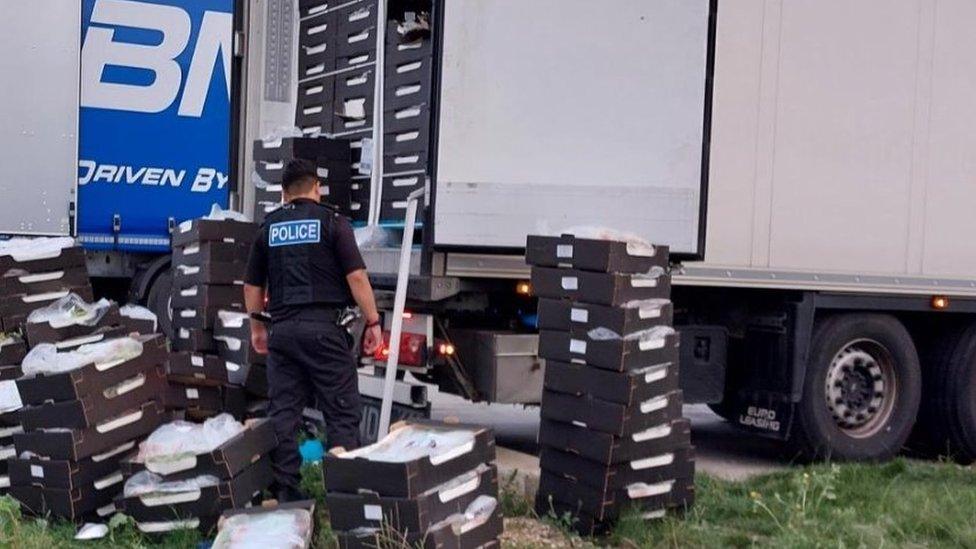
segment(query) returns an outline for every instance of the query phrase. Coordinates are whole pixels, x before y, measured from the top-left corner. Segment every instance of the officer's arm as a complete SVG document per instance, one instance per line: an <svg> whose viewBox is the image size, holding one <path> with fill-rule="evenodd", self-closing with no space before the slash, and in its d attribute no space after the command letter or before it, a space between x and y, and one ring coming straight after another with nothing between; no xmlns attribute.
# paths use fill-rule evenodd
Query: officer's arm
<svg viewBox="0 0 976 549"><path fill-rule="evenodd" d="M366 269L359 269L347 274L346 277L352 296L362 312L368 325L379 322L379 316L374 297L374 293L369 280Z"/></svg>

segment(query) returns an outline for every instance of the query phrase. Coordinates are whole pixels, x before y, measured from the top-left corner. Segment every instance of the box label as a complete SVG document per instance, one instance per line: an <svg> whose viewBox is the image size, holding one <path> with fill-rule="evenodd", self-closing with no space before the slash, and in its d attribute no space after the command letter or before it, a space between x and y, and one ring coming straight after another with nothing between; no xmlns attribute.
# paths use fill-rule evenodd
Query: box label
<svg viewBox="0 0 976 549"><path fill-rule="evenodd" d="M364 505L364 516L366 520L377 521L382 520L382 510L381 506L375 505Z"/></svg>
<svg viewBox="0 0 976 549"><path fill-rule="evenodd" d="M557 245L556 253L557 257L561 259L566 258L572 258L574 253L573 245L567 245L563 244L561 245Z"/></svg>
<svg viewBox="0 0 976 549"><path fill-rule="evenodd" d="M572 308L571 311L571 321L579 323L588 323L588 310L584 309Z"/></svg>
<svg viewBox="0 0 976 549"><path fill-rule="evenodd" d="M43 467L36 465L31 465L30 468L31 476L38 478L44 478L44 471Z"/></svg>

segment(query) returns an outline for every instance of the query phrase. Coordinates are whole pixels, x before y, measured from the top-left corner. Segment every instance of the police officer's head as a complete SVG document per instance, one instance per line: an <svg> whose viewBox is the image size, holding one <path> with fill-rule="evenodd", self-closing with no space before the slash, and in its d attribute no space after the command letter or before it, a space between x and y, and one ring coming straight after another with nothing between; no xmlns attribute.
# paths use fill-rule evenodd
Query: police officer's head
<svg viewBox="0 0 976 549"><path fill-rule="evenodd" d="M306 159L293 159L285 166L282 179L282 190L284 202L288 202L297 198L309 198L316 201L320 200L319 180L316 165Z"/></svg>

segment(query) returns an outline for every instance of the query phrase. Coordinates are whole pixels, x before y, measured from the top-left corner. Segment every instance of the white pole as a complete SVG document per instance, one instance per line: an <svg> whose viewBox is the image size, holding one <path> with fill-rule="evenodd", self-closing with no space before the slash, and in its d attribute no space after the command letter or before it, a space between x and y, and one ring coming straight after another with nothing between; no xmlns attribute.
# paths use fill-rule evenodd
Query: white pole
<svg viewBox="0 0 976 549"><path fill-rule="evenodd" d="M387 24L387 0L377 0L377 26L376 49L374 69L374 98L373 121L373 169L371 175L370 210L368 214L368 224L373 225L378 223L382 197L382 186L384 151L384 98L385 76L385 43Z"/></svg>
<svg viewBox="0 0 976 549"><path fill-rule="evenodd" d="M405 303L409 278L410 261L419 199L425 194L426 189L417 189L408 196L408 203L406 213L395 295L388 356L385 375L378 433L379 440L389 432L395 382L399 359L399 343L401 339Z"/></svg>

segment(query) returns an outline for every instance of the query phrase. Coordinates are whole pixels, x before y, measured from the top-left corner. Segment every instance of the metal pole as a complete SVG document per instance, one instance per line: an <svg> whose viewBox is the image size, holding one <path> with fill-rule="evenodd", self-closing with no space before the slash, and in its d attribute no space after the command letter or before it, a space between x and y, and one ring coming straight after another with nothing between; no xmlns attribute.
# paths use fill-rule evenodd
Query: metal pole
<svg viewBox="0 0 976 549"><path fill-rule="evenodd" d="M385 375L379 425L377 438L380 439L388 433L392 409L394 388L399 358L399 345L401 338L406 296L409 279L410 260L413 246L413 238L419 199L425 195L426 189L417 189L408 196L408 203L406 213L395 295L388 356Z"/></svg>

